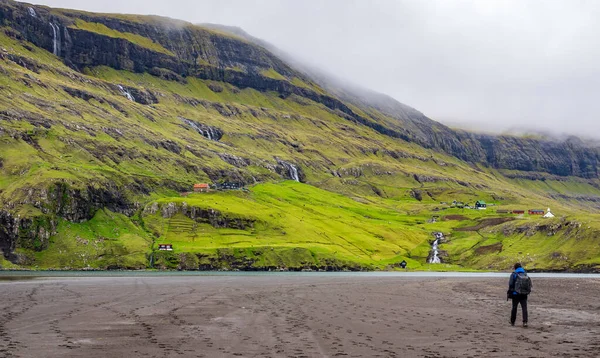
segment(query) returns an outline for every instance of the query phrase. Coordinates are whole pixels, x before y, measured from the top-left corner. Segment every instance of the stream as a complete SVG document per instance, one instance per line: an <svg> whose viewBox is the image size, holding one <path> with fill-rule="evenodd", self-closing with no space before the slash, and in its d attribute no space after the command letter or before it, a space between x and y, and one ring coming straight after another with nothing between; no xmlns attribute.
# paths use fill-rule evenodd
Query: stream
<svg viewBox="0 0 600 358"><path fill-rule="evenodd" d="M439 257L439 252L438 247L440 243L444 238L444 237L443 233L439 232L435 232L437 233L434 233L435 239L433 243L432 244L432 248L429 257L428 263L433 264L440 264L441 262L440 258Z"/></svg>

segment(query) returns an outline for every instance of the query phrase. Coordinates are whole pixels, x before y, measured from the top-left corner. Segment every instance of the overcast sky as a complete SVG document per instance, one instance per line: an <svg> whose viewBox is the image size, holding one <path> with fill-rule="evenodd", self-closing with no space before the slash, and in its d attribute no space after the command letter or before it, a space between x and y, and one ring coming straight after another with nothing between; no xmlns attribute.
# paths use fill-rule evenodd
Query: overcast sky
<svg viewBox="0 0 600 358"><path fill-rule="evenodd" d="M239 26L252 35L268 41L287 52L342 78L386 94L423 112L433 119L446 123L460 123L463 127L495 131L513 128L522 128L579 134L600 137L600 22L596 19L600 11L600 1L568 0L474 0L470 1L434 0L361 1L341 0L288 0L173 0L165 1L143 0L36 0L39 4L92 11L155 14L181 19L196 23L208 22Z"/></svg>

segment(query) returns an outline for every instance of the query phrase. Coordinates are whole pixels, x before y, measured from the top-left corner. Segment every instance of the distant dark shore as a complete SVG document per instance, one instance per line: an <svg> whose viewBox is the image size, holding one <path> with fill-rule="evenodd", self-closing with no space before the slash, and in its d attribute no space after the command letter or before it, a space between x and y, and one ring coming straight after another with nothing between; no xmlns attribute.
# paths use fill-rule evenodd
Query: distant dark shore
<svg viewBox="0 0 600 358"><path fill-rule="evenodd" d="M444 270L440 271L426 270L321 270L303 269L299 270L295 269L279 270L251 269L217 270L167 270L145 269L138 270L124 269L35 269L0 269L0 276L4 273L24 273L28 274L35 273L67 273L69 272L92 273L144 273L207 273L216 272L225 274L228 273L407 273L430 272L477 272L482 273L489 272L496 273L509 272L507 271L495 271L473 270L451 271ZM551 271L554 273L577 273L570 271ZM596 273L592 271L588 272L576 272L579 273ZM549 271L530 271L533 272L551 272Z"/></svg>

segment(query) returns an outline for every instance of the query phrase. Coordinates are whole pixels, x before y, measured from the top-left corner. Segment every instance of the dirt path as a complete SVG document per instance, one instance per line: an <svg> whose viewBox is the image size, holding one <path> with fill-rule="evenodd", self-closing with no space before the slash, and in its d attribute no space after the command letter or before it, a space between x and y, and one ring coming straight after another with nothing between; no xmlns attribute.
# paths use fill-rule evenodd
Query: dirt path
<svg viewBox="0 0 600 358"><path fill-rule="evenodd" d="M537 279L534 283L535 292L530 298L530 328L511 327L508 322L510 303L505 301L505 280L473 278L405 278L255 276L177 277L49 279L0 283L0 357L334 357L338 356L357 357L600 357L600 303L597 298L600 287L600 280Z"/></svg>

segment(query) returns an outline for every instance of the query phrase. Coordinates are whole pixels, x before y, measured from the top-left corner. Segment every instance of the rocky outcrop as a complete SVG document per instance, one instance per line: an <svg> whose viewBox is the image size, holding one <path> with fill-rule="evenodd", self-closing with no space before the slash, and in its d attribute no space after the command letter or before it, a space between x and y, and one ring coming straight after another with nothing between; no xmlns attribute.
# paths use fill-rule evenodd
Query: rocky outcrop
<svg viewBox="0 0 600 358"><path fill-rule="evenodd" d="M56 234L56 230L57 222L45 216L29 218L22 218L7 211L0 210L0 250L5 258L15 263L19 263L19 255L14 254L14 250L18 247L40 251L47 248L51 235Z"/></svg>
<svg viewBox="0 0 600 358"><path fill-rule="evenodd" d="M175 142L171 140L165 140L159 142L160 146L166 150L173 153L177 154L181 154L182 149L180 145Z"/></svg>
<svg viewBox="0 0 600 358"><path fill-rule="evenodd" d="M97 210L106 208L112 211L130 216L135 212L135 206L126 198L124 190L111 183L106 183L100 187L89 186L84 189L80 189L72 188L63 183L59 183L49 189L46 193L42 192L39 198L45 201L39 202L40 209L46 213L58 216L72 222L79 222L86 221L92 218Z"/></svg>
<svg viewBox="0 0 600 358"><path fill-rule="evenodd" d="M159 102L156 96L150 91L133 87L118 85L116 88L120 94L124 96L128 99L134 102L145 105L157 104Z"/></svg>
<svg viewBox="0 0 600 358"><path fill-rule="evenodd" d="M224 134L222 130L216 127L203 124L193 120L180 117L180 120L188 127L197 132L201 135L207 139L217 141L221 140Z"/></svg>
<svg viewBox="0 0 600 358"><path fill-rule="evenodd" d="M222 153L218 155L221 159L229 164L239 168L246 167L250 165L251 164L251 160L244 158L239 157L235 155L227 153Z"/></svg>
<svg viewBox="0 0 600 358"><path fill-rule="evenodd" d="M97 187L89 186L84 189L72 187L65 183L59 182L48 187L40 186L28 189L16 195L18 199L8 201L0 211L0 248L6 258L18 264L19 256L14 254L15 248L21 248L39 251L46 249L49 243L50 237L55 234L59 218L76 223L87 221L93 217L97 210L104 208L130 216L135 212L137 206L125 197L125 190L109 183ZM32 216L22 216L14 213L24 206L30 206L40 211ZM135 190L144 191L139 185Z"/></svg>
<svg viewBox="0 0 600 358"><path fill-rule="evenodd" d="M185 202L181 204L173 203L169 203L160 205L155 202L146 207L144 210L144 215L152 215L160 212L160 213L163 218L170 218L179 213L199 223L207 223L216 228L227 228L245 230L253 228L257 220L253 218L245 217L237 217L226 214L214 209L201 208L192 206L188 206Z"/></svg>
<svg viewBox="0 0 600 358"><path fill-rule="evenodd" d="M207 174L210 180L214 183L222 184L223 183L235 184L235 186L240 188L246 185L255 183L255 179L248 171L242 170L238 168L221 168L203 167L202 171Z"/></svg>
<svg viewBox="0 0 600 358"><path fill-rule="evenodd" d="M66 86L62 86L63 90L71 96L75 98L82 99L86 101L95 100L101 103L108 103L110 106L119 111L126 114L126 113L119 104L115 102L81 89L73 88Z"/></svg>
<svg viewBox="0 0 600 358"><path fill-rule="evenodd" d="M4 211L0 211L0 249L6 258L11 259L11 255L15 248L19 235L19 228L20 224L18 218L13 217L9 212Z"/></svg>

